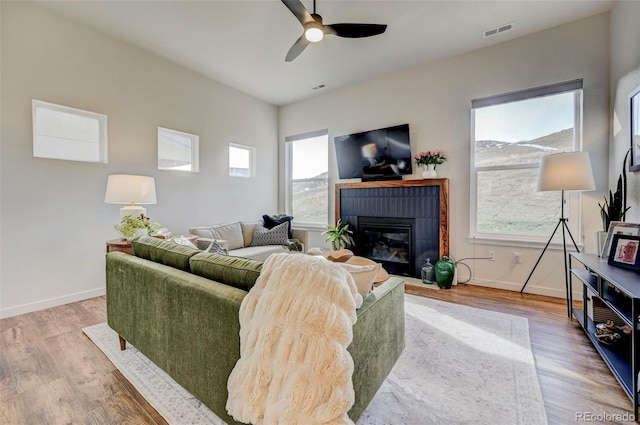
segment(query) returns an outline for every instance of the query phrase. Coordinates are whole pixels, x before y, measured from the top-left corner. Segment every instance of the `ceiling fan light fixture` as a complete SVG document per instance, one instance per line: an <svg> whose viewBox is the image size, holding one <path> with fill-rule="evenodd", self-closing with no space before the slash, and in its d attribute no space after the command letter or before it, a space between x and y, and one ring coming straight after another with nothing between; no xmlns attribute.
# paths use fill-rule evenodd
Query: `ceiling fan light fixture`
<svg viewBox="0 0 640 425"><path fill-rule="evenodd" d="M308 41L313 42L317 42L321 41L324 37L324 30L322 24L314 20L305 24L305 37Z"/></svg>

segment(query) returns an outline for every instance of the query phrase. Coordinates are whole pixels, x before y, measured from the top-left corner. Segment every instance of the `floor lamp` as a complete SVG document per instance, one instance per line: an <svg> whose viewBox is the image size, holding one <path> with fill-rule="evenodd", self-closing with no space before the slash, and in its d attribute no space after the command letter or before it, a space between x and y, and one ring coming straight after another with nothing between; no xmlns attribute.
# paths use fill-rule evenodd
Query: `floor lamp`
<svg viewBox="0 0 640 425"><path fill-rule="evenodd" d="M562 230L562 240L564 259L564 273L568 316L571 317L571 309L569 293L569 276L566 237L567 233L576 251L580 252L567 224L568 219L564 215L564 191L590 191L595 190L595 184L589 154L585 152L567 152L547 155L541 158L538 178L537 191L561 191L561 215L555 228L528 277L520 291L522 293L559 228Z"/></svg>

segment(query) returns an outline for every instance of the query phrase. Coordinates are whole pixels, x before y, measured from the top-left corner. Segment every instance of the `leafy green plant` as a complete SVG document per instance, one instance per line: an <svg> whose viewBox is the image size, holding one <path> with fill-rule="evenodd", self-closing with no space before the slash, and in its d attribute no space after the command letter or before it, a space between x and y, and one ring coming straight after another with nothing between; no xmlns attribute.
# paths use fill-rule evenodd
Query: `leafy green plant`
<svg viewBox="0 0 640 425"><path fill-rule="evenodd" d="M343 249L354 244L354 241L352 237L353 232L349 228L349 224L339 219L334 227L329 225L327 230L322 233L328 235L326 239L327 242L331 242L332 248L335 250Z"/></svg>
<svg viewBox="0 0 640 425"><path fill-rule="evenodd" d="M301 241L297 239L294 238L289 240L289 242L287 246L290 251L297 252L301 252L303 248Z"/></svg>
<svg viewBox="0 0 640 425"><path fill-rule="evenodd" d="M605 195L604 204L598 203L603 224L604 231L607 231L611 222L616 221L624 221L626 217L626 212L632 207L627 207L627 187L626 162L631 150L628 150L623 160L622 168L622 172L618 179L615 193L609 190L609 200Z"/></svg>
<svg viewBox="0 0 640 425"><path fill-rule="evenodd" d="M126 215L118 225L114 225L114 229L118 231L123 237L127 238L131 238L135 236L138 229L146 229L147 234L150 235L154 233L160 226L160 224L156 222L152 222L149 218L142 215L136 219L130 215Z"/></svg>

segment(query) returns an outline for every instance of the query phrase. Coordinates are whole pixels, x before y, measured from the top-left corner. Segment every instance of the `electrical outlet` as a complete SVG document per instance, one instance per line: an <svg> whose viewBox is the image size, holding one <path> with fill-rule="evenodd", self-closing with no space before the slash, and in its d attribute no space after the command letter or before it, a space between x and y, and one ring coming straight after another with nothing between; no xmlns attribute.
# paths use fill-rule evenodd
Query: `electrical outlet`
<svg viewBox="0 0 640 425"><path fill-rule="evenodd" d="M495 261L495 258L496 252L492 250L490 250L488 254L489 260L490 261Z"/></svg>
<svg viewBox="0 0 640 425"><path fill-rule="evenodd" d="M513 252L513 263L518 264L522 264L522 256L521 252Z"/></svg>

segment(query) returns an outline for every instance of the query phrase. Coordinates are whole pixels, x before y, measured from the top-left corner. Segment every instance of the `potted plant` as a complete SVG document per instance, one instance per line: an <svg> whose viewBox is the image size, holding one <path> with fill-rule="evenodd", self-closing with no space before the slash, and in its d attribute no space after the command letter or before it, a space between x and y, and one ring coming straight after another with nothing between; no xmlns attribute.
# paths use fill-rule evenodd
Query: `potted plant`
<svg viewBox="0 0 640 425"><path fill-rule="evenodd" d="M326 242L331 242L333 250L337 251L341 249L344 249L354 244L354 241L352 237L353 232L349 228L349 224L339 219L338 220L335 226L329 225L327 230L321 234L327 234Z"/></svg>
<svg viewBox="0 0 640 425"><path fill-rule="evenodd" d="M426 167L422 174L423 178L434 178L438 176L435 170L437 165L444 163L447 159L446 154L441 150L434 150L432 151L427 151L421 152L415 155L415 160L417 165L422 167Z"/></svg>
<svg viewBox="0 0 640 425"><path fill-rule="evenodd" d="M619 176L617 183L615 192L609 191L609 200L605 195L603 204L598 203L602 220L603 227L603 231L597 232L597 245L600 251L606 239L606 234L610 226L611 222L618 221L624 221L626 217L626 212L631 208L627 206L627 178L625 170L627 159L630 153L629 149L623 159L622 172Z"/></svg>
<svg viewBox="0 0 640 425"><path fill-rule="evenodd" d="M144 229L144 231L148 236L154 233L160 226L160 224L156 222L152 222L149 218L142 215L136 219L130 215L125 215L119 224L114 225L114 229L118 231L125 239L130 239L137 235L139 229Z"/></svg>

